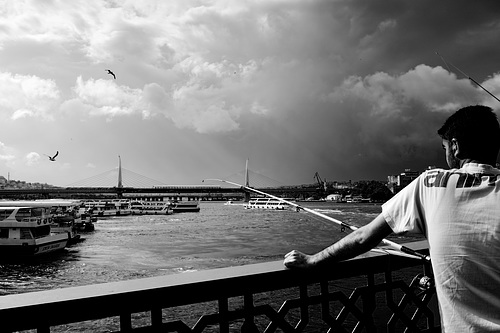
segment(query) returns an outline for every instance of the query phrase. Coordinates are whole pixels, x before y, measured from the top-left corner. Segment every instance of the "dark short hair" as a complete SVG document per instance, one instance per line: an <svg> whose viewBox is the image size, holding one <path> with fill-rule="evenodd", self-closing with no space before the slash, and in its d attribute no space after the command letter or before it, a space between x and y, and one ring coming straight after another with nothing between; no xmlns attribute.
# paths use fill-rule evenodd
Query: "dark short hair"
<svg viewBox="0 0 500 333"><path fill-rule="evenodd" d="M450 140L454 138L458 141L461 146L462 153L460 158L483 159L487 159L496 158L500 149L500 127L497 116L489 106L478 105L461 108L449 117L438 131L438 133L443 139Z"/></svg>

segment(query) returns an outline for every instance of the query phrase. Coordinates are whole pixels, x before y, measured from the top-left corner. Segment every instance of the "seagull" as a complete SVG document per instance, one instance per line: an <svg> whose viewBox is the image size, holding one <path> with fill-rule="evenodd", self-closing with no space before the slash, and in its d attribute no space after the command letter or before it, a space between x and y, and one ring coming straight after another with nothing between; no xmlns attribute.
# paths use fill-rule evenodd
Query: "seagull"
<svg viewBox="0 0 500 333"><path fill-rule="evenodd" d="M113 76L114 78L115 79L116 79L116 75L111 71L112 70L106 69L107 73Z"/></svg>
<svg viewBox="0 0 500 333"><path fill-rule="evenodd" d="M48 157L50 161L55 161L55 159L58 155L59 151L58 153L58 150L54 156L50 156L45 154L44 155Z"/></svg>

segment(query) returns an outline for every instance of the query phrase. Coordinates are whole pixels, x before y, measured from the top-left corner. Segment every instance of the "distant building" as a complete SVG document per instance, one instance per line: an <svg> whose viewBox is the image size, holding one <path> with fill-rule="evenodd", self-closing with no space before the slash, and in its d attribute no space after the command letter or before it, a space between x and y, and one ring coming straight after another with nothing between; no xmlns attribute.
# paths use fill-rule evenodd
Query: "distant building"
<svg viewBox="0 0 500 333"><path fill-rule="evenodd" d="M339 202L342 200L342 195L340 194L332 194L328 195L325 199L326 201L330 201Z"/></svg>
<svg viewBox="0 0 500 333"><path fill-rule="evenodd" d="M33 189L54 188L58 186L55 186L51 185L44 183L46 184L36 183L30 183L25 181L17 180L12 180L8 179L3 176L0 176L0 188L5 189Z"/></svg>
<svg viewBox="0 0 500 333"><path fill-rule="evenodd" d="M415 179L421 174L421 172L415 171L411 171L411 169L405 169L405 171L400 174L396 175L388 176L388 183L387 187L391 190L391 192L395 194L410 183Z"/></svg>

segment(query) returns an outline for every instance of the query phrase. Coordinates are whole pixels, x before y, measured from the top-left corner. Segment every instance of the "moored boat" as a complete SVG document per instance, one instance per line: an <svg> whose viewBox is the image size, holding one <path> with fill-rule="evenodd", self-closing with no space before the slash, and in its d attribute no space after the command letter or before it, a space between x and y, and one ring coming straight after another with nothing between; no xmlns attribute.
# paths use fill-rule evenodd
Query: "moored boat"
<svg viewBox="0 0 500 333"><path fill-rule="evenodd" d="M79 210L82 205L82 201L78 200L52 199L45 200L0 200L0 207L44 207L48 209L49 213L49 222L51 225L51 233L60 233L68 235L68 245L75 243L81 240L81 235L78 233L82 230L79 227L82 222Z"/></svg>
<svg viewBox="0 0 500 333"><path fill-rule="evenodd" d="M85 211L86 211L93 215L100 217L122 216L131 215L130 205L130 201L126 199L117 199L115 200L90 200L84 202Z"/></svg>
<svg viewBox="0 0 500 333"><path fill-rule="evenodd" d="M78 229L76 228L74 220L65 216L63 217L52 217L50 225L51 227L51 233L58 234L67 234L68 238L68 245L74 244L82 240L81 236Z"/></svg>
<svg viewBox="0 0 500 333"><path fill-rule="evenodd" d="M114 203L116 208L116 215L119 216L126 216L131 214L130 201L129 199L116 199L111 202Z"/></svg>
<svg viewBox="0 0 500 333"><path fill-rule="evenodd" d="M95 230L95 228L94 223L97 222L97 217L85 211L84 212L80 212L80 220L75 225L78 231L83 232L90 232Z"/></svg>
<svg viewBox="0 0 500 333"><path fill-rule="evenodd" d="M134 200L130 202L130 209L132 215L168 215L174 213L170 205L170 202L166 201L150 201Z"/></svg>
<svg viewBox="0 0 500 333"><path fill-rule="evenodd" d="M67 233L55 233L51 232L50 214L48 207L29 207L16 206L12 207L0 207L0 259L7 260L19 258L29 258L61 250L65 248L69 240Z"/></svg>

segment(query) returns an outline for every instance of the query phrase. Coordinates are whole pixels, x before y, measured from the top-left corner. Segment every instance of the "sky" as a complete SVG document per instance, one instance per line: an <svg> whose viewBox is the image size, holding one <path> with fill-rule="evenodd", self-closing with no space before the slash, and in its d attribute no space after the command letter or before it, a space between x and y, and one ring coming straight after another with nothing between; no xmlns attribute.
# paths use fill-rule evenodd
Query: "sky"
<svg viewBox="0 0 500 333"><path fill-rule="evenodd" d="M200 184L204 178L227 178L243 172L247 160L250 171L284 185L313 184L316 171L326 181L384 180L407 169L421 171L430 166L446 167L440 137L435 133L448 116L461 107L476 104L489 105L499 115L500 103L471 81L470 77L496 96L500 96L500 1L428 0L241 0L134 0L130 1L74 0L17 1L0 0L0 174L7 178L68 187L116 169L120 160L123 168L163 184ZM56 162L48 160L57 152Z"/></svg>

